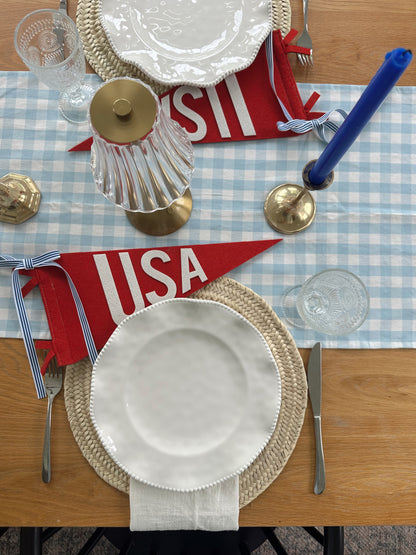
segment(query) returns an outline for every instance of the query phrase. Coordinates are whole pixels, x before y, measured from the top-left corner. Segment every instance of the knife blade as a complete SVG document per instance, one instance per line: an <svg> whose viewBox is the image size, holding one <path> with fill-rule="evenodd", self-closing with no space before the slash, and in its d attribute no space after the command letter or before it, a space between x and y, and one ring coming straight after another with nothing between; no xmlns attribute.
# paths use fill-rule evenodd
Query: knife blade
<svg viewBox="0 0 416 555"><path fill-rule="evenodd" d="M64 32L63 28L60 26L56 28L55 27L54 31L57 37L59 48L60 46L60 52L62 60L62 62L65 58L64 49ZM59 12L64 13L62 14L68 15L67 6L67 0L60 0L59 8Z"/></svg>
<svg viewBox="0 0 416 555"><path fill-rule="evenodd" d="M313 346L308 363L308 376L307 376L309 392L312 408L314 423L316 454L315 480L314 487L314 493L318 495L324 491L325 487L325 468L323 448L321 422L322 377L321 356L321 345L319 341Z"/></svg>

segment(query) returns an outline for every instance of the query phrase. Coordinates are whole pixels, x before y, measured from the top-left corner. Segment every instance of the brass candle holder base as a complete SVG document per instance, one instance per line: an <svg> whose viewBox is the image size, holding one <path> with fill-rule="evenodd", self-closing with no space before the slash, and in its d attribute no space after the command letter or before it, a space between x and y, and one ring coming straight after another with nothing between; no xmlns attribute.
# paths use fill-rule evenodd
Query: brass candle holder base
<svg viewBox="0 0 416 555"><path fill-rule="evenodd" d="M138 212L126 211L127 218L134 227L144 233L155 236L161 236L170 234L181 228L188 220L192 211L192 197L190 189L187 189L183 195L177 199L168 207L150 212Z"/></svg>
<svg viewBox="0 0 416 555"><path fill-rule="evenodd" d="M332 171L323 183L318 186L313 185L309 179L309 173L313 166L316 160L312 160L304 167L302 176L303 178L304 186L290 183L283 184L276 187L268 194L264 206L264 213L267 221L272 228L281 233L286 234L292 234L303 230L310 226L314 219L316 211L316 204L314 199L309 191L325 189L332 184L334 176Z"/></svg>
<svg viewBox="0 0 416 555"><path fill-rule="evenodd" d="M292 234L301 231L306 228L312 223L316 210L316 204L311 194L302 186L295 184L287 183L276 187L267 196L264 207L265 217L271 227L277 231L286 234Z"/></svg>
<svg viewBox="0 0 416 555"><path fill-rule="evenodd" d="M38 212L41 198L41 194L35 182L28 176L15 173L9 173L0 178L0 221L13 224L19 224L24 222L33 216Z"/></svg>

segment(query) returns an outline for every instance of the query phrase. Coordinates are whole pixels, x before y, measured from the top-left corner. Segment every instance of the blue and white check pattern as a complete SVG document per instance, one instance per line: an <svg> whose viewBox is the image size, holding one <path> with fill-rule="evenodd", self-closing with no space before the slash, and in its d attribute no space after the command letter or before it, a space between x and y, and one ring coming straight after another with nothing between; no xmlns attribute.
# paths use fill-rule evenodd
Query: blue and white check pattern
<svg viewBox="0 0 416 555"><path fill-rule="evenodd" d="M0 176L12 171L32 177L40 188L42 197L39 214L19 226L0 223L0 253L20 258L32 257L54 249L65 252L152 247L198 243L255 240L283 237L282 242L228 274L258 293L281 315L281 295L286 289L327 267L343 267L359 275L369 290L371 306L368 318L361 328L348 336L333 338L313 332L289 328L299 347L309 347L319 339L327 348L416 348L416 112L416 87L396 87L335 169L335 181L329 189L313 193L317 201L317 216L311 228L292 236L281 236L269 227L263 215L264 200L271 189L283 182L300 183L303 166L320 155L325 145L312 133L294 138L201 145L195 145L196 167L192 183L193 207L191 218L181 230L169 236L158 238L142 235L129 224L122 210L115 207L97 192L89 166L90 152L69 153L68 149L89 136L88 124L76 126L63 120L57 111L57 93L42 86L30 72L2 72L0 76ZM316 108L324 112L339 108L350 111L364 88L360 86L299 84L301 95L306 100L314 89L322 95ZM21 337L12 296L10 270L0 270L0 337ZM33 335L38 338L50 337L39 294L35 288L26 300ZM87 79L98 84L99 78L90 74Z"/></svg>

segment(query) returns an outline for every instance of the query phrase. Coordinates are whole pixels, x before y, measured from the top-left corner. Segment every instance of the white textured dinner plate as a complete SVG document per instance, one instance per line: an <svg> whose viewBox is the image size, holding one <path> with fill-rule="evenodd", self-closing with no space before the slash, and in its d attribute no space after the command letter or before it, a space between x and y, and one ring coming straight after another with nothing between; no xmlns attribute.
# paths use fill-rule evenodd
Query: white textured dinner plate
<svg viewBox="0 0 416 555"><path fill-rule="evenodd" d="M133 64L157 82L167 85L176 85L185 84L203 87L215 85L228 75L248 67L253 61L261 45L272 29L272 9L271 0L229 0L225 2L218 0L177 0L173 3L166 0L100 0L99 12L101 24L116 55L125 62Z"/></svg>
<svg viewBox="0 0 416 555"><path fill-rule="evenodd" d="M118 326L101 352L93 368L91 387L90 413L101 442L112 459L133 478L158 487L182 491L189 491L204 488L241 473L263 450L275 429L281 401L280 375L274 358L263 336L251 323L233 309L214 301L190 299L172 299L152 305L128 317Z"/></svg>

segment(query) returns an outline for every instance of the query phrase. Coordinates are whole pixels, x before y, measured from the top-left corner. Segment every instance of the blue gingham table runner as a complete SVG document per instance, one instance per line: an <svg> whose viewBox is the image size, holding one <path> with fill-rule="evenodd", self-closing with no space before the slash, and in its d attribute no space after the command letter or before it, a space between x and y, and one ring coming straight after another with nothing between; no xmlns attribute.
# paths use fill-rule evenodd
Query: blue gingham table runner
<svg viewBox="0 0 416 555"><path fill-rule="evenodd" d="M143 235L131 226L122 210L114 206L97 191L91 175L89 151L69 153L68 149L89 136L88 124L76 125L65 122L58 113L56 92L46 88L29 72L1 72L0 77L0 176L14 171L32 177L42 192L39 214L20 225L0 223L0 253L20 257L32 257L53 249L66 252L155 247L199 243L258 240L284 237L282 242L231 272L229 276L257 292L281 315L281 295L285 290L321 270L332 267L346 268L360 276L369 290L371 307L367 320L360 329L347 336L337 337L324 336L311 330L289 329L299 347L309 347L319 339L326 348L416 348L416 272L415 267L416 193L416 87L396 87L335 169L335 181L329 190L313 193L317 201L317 217L310 228L292 236L280 235L269 227L263 215L264 200L271 189L283 182L301 183L302 168L309 160L317 158L325 146L314 133L286 139L195 145L195 173L192 181L193 209L190 221L176 233L160 238ZM298 84L302 98L307 99L314 90L322 94L315 109L323 111L339 108L349 111L361 95L364 86ZM0 270L0 337L21 337L11 290L10 270ZM34 337L49 338L49 330L37 288L28 295L26 303ZM98 85L101 79L89 74L87 80Z"/></svg>

